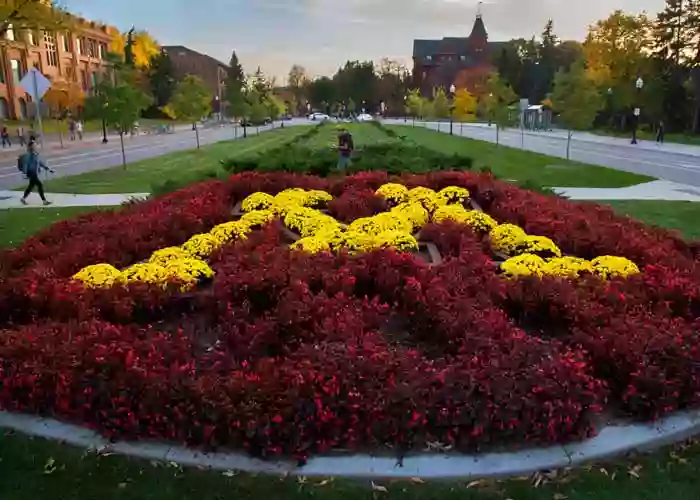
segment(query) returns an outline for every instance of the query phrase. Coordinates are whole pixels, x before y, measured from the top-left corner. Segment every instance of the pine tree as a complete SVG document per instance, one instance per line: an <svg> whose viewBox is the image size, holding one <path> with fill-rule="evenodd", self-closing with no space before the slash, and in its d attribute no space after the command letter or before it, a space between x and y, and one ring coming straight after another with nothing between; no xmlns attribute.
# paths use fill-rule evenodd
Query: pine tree
<svg viewBox="0 0 700 500"><path fill-rule="evenodd" d="M664 10L658 14L654 28L654 51L656 56L677 66L687 62L687 55L692 48L693 36L693 16L691 12L692 3L698 5L696 0L667 0Z"/></svg>
<svg viewBox="0 0 700 500"><path fill-rule="evenodd" d="M235 50L231 57L226 82L226 98L229 104L228 109L231 115L236 116L241 116L244 106L244 95L246 80L242 66L239 61Z"/></svg>

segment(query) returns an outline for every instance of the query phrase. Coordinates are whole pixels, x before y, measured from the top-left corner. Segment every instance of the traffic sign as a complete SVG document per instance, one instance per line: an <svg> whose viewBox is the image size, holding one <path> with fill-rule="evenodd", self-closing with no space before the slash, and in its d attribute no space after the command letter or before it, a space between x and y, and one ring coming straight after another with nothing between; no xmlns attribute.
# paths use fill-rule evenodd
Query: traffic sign
<svg viewBox="0 0 700 500"><path fill-rule="evenodd" d="M37 68L31 68L23 78L21 79L20 84L35 102L39 101L45 94L51 86L51 81L44 76Z"/></svg>

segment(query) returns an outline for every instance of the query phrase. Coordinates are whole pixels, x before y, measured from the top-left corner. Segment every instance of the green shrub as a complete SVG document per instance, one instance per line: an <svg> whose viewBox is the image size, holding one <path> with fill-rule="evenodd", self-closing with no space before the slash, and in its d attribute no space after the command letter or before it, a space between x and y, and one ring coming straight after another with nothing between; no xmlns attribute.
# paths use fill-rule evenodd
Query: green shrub
<svg viewBox="0 0 700 500"><path fill-rule="evenodd" d="M211 170L193 175L187 175L180 177L167 179L161 182L151 183L151 195L156 196L171 193L181 189L186 186L195 183L210 179L217 179L222 172Z"/></svg>

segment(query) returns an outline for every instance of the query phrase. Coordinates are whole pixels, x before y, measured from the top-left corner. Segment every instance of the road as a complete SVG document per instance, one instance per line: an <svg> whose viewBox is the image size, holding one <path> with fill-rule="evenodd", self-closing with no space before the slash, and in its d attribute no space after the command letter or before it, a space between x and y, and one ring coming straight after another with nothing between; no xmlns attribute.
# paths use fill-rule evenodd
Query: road
<svg viewBox="0 0 700 500"><path fill-rule="evenodd" d="M56 171L52 178L74 175L121 165L122 161L121 150L118 137L113 137L107 145L97 141L88 142L78 146L73 144L71 149L52 149L42 155L49 166ZM156 135L143 135L125 138L125 149L127 162L133 162L166 154L175 151L196 148L196 137L191 129L170 134ZM26 181L18 171L16 165L17 151L0 151L0 189L10 189L24 185ZM223 141L236 139L242 137L242 128L227 125L222 127L211 127L200 130L200 141L202 145ZM261 127L248 127L248 136L271 130L271 125ZM303 119L285 122L285 126L313 123ZM275 122L274 129L279 128L280 124Z"/></svg>
<svg viewBox="0 0 700 500"><path fill-rule="evenodd" d="M700 147L667 143L661 146L649 141L640 141L639 145L631 145L627 139L600 136L584 133L574 133L571 145L571 159L585 163L603 166L646 175L686 185L700 186ZM504 145L566 159L567 132L563 131L543 132L527 132L523 134L517 129L509 129L500 131L500 143ZM457 135L496 143L496 129L485 124L464 124L454 123L452 132ZM416 122L416 126L424 127L446 133L449 131L449 122ZM405 124L404 120L384 120L388 124ZM409 125L413 122L408 120Z"/></svg>

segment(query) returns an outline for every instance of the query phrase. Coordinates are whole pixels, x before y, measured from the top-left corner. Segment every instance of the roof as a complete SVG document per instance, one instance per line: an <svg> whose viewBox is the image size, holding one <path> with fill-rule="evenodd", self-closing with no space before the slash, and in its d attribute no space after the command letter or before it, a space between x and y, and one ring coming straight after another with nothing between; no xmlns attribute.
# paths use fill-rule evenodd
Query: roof
<svg viewBox="0 0 700 500"><path fill-rule="evenodd" d="M175 46L163 46L162 48L166 53L170 53L180 51L186 51L204 58L217 65L228 69L229 65L222 62L206 54L201 53L185 46L177 45Z"/></svg>
<svg viewBox="0 0 700 500"><path fill-rule="evenodd" d="M413 47L413 57L417 59L426 59L426 56L431 56L442 53L453 53L459 55L469 55L471 51L470 48L470 41L477 39L484 39L488 40L488 36L482 16L478 15L476 19L470 37L445 37L441 40L431 39L415 39ZM492 53L496 52L502 48L507 42L487 42L488 51Z"/></svg>
<svg viewBox="0 0 700 500"><path fill-rule="evenodd" d="M488 36L483 20L482 15L478 14L475 20L470 38L478 38L487 40Z"/></svg>

